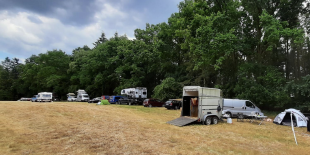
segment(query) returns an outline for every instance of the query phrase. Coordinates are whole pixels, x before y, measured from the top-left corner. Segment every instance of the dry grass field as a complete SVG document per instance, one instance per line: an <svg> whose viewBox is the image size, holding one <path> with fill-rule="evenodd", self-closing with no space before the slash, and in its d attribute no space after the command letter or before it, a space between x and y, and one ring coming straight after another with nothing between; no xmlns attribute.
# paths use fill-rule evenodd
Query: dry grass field
<svg viewBox="0 0 310 155"><path fill-rule="evenodd" d="M102 106L93 104L72 102L58 102L48 103L26 102L6 102L2 101L0 104L0 154L185 154L291 154L309 154L310 150L310 138L306 128L295 128L298 143L297 147L290 127L286 126L281 126L268 122L263 125L259 126L258 123L238 122L233 118L233 124L221 123L217 125L205 126L198 124L194 124L183 127L177 127L165 123L180 116L180 111L168 110L164 108L145 108L141 106L113 105L106 105Z"/></svg>

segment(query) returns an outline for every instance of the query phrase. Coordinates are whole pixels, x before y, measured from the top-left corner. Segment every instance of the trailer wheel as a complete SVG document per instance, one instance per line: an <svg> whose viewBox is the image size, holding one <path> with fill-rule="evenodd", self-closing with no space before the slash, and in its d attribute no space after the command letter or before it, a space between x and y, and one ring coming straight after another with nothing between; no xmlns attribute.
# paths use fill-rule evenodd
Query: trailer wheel
<svg viewBox="0 0 310 155"><path fill-rule="evenodd" d="M208 116L205 120L205 125L210 125L211 123L211 118L209 117Z"/></svg>
<svg viewBox="0 0 310 155"><path fill-rule="evenodd" d="M218 122L218 118L216 117L212 117L212 122L213 124L217 124Z"/></svg>

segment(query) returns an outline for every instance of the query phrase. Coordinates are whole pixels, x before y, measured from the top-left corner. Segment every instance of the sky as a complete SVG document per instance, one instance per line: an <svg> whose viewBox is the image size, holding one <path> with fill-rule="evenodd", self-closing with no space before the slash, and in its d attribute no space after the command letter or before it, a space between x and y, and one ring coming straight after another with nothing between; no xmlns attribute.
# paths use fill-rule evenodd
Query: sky
<svg viewBox="0 0 310 155"><path fill-rule="evenodd" d="M167 22L171 14L178 12L178 4L183 0L0 0L0 61L3 61L6 57L13 58L19 58L21 62L33 55L37 55L40 53L44 53L55 49L64 51L68 54L71 54L73 49L86 45L92 48L93 44L100 36L103 31L107 38L111 38L116 31L120 35L126 34L129 39L134 39L134 29L145 29L146 23L155 24Z"/></svg>

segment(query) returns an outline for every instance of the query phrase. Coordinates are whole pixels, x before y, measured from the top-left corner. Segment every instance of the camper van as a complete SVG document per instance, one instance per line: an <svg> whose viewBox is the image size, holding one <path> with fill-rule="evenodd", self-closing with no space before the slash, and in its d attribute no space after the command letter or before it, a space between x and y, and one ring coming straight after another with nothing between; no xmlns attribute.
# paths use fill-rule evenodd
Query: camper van
<svg viewBox="0 0 310 155"><path fill-rule="evenodd" d="M67 96L67 101L76 101L76 97L74 93L68 93Z"/></svg>
<svg viewBox="0 0 310 155"><path fill-rule="evenodd" d="M76 101L83 102L88 102L89 101L89 97L86 91L84 90L79 89L77 92L78 95L77 96Z"/></svg>
<svg viewBox="0 0 310 155"><path fill-rule="evenodd" d="M52 99L53 96L51 92L41 92L39 93L38 93L37 97L37 101L40 102L47 102L45 101L50 102L52 101Z"/></svg>
<svg viewBox="0 0 310 155"><path fill-rule="evenodd" d="M252 114L253 112L258 114L262 116L264 116L264 115L261 111L255 104L248 100L230 99L224 99L223 114L226 114L226 117L237 117L238 112L239 113L243 113L241 114L246 115L248 116Z"/></svg>
<svg viewBox="0 0 310 155"><path fill-rule="evenodd" d="M128 105L135 104L141 104L141 106L143 102L147 97L147 88L145 87L137 87L135 88L128 88L121 90L121 95L125 96L127 97L122 98L119 100L119 104L123 103L127 103Z"/></svg>
<svg viewBox="0 0 310 155"><path fill-rule="evenodd" d="M213 124L217 124L218 120L222 118L222 111L223 103L222 92L220 89L203 87L197 86L187 86L183 87L183 101L182 106L181 117L166 123L178 126L183 126L190 123L197 121L198 122L202 122L202 124L208 125Z"/></svg>

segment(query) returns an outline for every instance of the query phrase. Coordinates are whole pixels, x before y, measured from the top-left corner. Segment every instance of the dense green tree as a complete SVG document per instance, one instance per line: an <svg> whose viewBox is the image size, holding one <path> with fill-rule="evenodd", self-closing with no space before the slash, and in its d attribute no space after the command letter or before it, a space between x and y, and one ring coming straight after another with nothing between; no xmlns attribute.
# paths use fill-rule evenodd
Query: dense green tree
<svg viewBox="0 0 310 155"><path fill-rule="evenodd" d="M157 98L161 100L166 101L169 99L173 99L182 97L182 88L183 88L181 84L177 82L176 82L174 78L166 78L160 83L162 84L157 85L154 89L153 94L155 94L151 96L154 98Z"/></svg>

